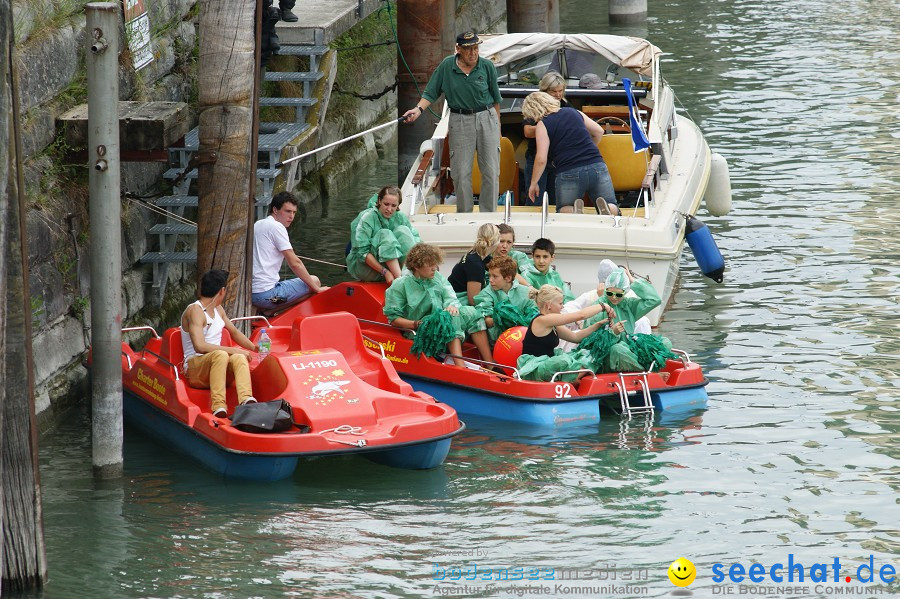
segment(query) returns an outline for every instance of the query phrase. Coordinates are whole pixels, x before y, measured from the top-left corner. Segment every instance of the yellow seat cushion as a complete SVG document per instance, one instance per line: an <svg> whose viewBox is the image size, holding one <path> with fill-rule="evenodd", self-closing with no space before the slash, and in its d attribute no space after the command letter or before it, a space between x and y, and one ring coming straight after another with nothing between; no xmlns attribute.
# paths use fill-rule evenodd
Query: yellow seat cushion
<svg viewBox="0 0 900 599"><path fill-rule="evenodd" d="M633 150L631 134L606 134L601 138L598 147L610 173L615 191L628 191L641 189L642 182L647 173L651 153L646 149L636 154Z"/></svg>

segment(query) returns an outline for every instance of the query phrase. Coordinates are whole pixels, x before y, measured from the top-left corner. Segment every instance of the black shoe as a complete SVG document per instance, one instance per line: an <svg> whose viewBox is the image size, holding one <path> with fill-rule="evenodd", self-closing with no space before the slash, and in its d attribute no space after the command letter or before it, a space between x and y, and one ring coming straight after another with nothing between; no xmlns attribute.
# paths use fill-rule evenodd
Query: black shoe
<svg viewBox="0 0 900 599"><path fill-rule="evenodd" d="M281 20L288 22L297 22L300 18L289 9L281 9Z"/></svg>

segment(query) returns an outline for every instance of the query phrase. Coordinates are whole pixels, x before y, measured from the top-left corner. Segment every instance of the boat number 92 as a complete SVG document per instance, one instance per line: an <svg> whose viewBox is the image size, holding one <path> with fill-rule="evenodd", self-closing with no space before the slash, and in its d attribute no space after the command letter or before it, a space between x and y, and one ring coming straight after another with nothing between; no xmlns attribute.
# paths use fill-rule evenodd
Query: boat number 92
<svg viewBox="0 0 900 599"><path fill-rule="evenodd" d="M315 361L304 363L297 363L291 364L295 370L301 370L318 368L335 367L339 364L334 360L323 360L319 361Z"/></svg>
<svg viewBox="0 0 900 599"><path fill-rule="evenodd" d="M555 387L555 398L571 398L571 386L567 383L563 384L557 384Z"/></svg>

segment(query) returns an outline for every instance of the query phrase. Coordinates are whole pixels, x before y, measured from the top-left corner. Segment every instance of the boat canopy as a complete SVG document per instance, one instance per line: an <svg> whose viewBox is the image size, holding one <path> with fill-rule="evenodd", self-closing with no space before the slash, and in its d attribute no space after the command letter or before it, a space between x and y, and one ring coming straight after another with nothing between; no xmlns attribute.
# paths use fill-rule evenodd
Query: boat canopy
<svg viewBox="0 0 900 599"><path fill-rule="evenodd" d="M632 70L642 75L653 77L653 63L661 53L660 49L643 39L634 37L594 34L516 33L511 34L485 34L480 36L484 41L480 52L481 56L490 59L497 67L520 59L563 48L598 54L615 64Z"/></svg>

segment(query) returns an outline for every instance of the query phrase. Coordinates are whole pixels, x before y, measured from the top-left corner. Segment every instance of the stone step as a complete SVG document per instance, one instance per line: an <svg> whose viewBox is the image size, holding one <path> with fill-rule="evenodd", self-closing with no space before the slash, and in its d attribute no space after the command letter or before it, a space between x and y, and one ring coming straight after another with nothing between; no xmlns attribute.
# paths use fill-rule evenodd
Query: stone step
<svg viewBox="0 0 900 599"><path fill-rule="evenodd" d="M196 262L196 251L191 252L149 252L143 255L139 260L143 264L151 263L185 263Z"/></svg>
<svg viewBox="0 0 900 599"><path fill-rule="evenodd" d="M273 180L281 173L281 169L257 169L257 178L263 180ZM166 171L163 175L164 179L175 180L184 169L177 168L173 168ZM184 180L193 179L198 179L198 169L193 169L184 176Z"/></svg>
<svg viewBox="0 0 900 599"><path fill-rule="evenodd" d="M264 81L282 81L305 82L316 82L325 76L321 71L311 72L293 72L267 71L264 76Z"/></svg>
<svg viewBox="0 0 900 599"><path fill-rule="evenodd" d="M148 233L154 235L196 235L197 231L197 227L195 224L179 223L163 223L155 225L149 229Z"/></svg>
<svg viewBox="0 0 900 599"><path fill-rule="evenodd" d="M282 44L276 55L310 56L320 56L325 54L330 49L328 46L320 45L304 45Z"/></svg>
<svg viewBox="0 0 900 599"><path fill-rule="evenodd" d="M317 98L301 98L279 97L260 97L260 106L285 106L300 107L298 106L310 107L314 105L318 102Z"/></svg>

